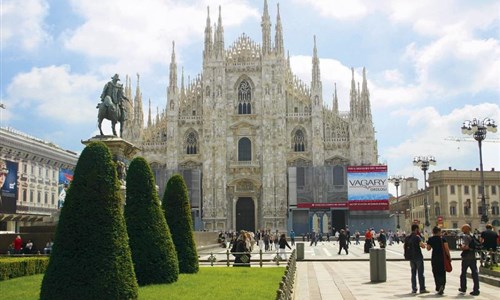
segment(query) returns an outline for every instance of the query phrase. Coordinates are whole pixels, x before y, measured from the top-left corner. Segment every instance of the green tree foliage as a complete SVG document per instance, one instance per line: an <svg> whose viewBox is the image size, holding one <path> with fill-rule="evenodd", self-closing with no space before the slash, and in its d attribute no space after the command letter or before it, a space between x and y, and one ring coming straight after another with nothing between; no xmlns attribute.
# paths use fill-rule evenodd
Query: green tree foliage
<svg viewBox="0 0 500 300"><path fill-rule="evenodd" d="M163 199L162 205L165 212L166 219L171 231L177 253L179 264L179 269L180 273L197 273L199 268L198 256L194 240L190 206L187 187L181 175L176 174L169 179Z"/></svg>
<svg viewBox="0 0 500 300"><path fill-rule="evenodd" d="M122 207L122 197L120 193L115 164L112 160L112 156L107 146L99 142L92 142L82 152L75 169L74 178L67 192L64 206L61 211L49 264L42 283L40 295L40 299L138 299L138 287L134 271Z"/></svg>
<svg viewBox="0 0 500 300"><path fill-rule="evenodd" d="M139 285L166 283L171 283L177 281L179 273L179 267L175 248L170 231L161 208L153 174L146 160L140 156L131 161L127 174L125 216L136 276Z"/></svg>

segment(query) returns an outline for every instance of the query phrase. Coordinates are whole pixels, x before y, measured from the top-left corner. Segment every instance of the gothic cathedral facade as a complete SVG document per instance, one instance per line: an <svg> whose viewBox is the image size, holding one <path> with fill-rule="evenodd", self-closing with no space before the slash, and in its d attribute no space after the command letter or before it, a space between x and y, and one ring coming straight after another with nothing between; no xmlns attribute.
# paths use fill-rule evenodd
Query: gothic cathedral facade
<svg viewBox="0 0 500 300"><path fill-rule="evenodd" d="M172 49L166 107L152 118L151 104L145 126L138 75L135 97L131 94L131 78L126 79L126 93L135 101L130 105L124 138L141 148L140 154L150 162L162 195L168 178L175 172L184 176L189 190L195 230L253 230L266 229L287 231L294 227L308 232L312 229L324 231L332 227L332 208L318 220L325 224L311 225L310 218L316 212L298 207L300 203L341 203L347 201L346 167L350 165L377 165L377 147L371 113L370 98L364 68L361 89L354 79L354 69L350 94L350 112L339 112L336 90L331 109L324 105L319 59L314 37L312 65L312 80L309 86L292 74L289 57L285 51L282 26L278 7L273 43L271 37L271 23L266 0L262 20L262 42L261 46L243 33L230 47L226 49L220 6L217 24L212 27L209 13L206 22L202 73L185 84L183 70L179 88L175 49Z"/></svg>

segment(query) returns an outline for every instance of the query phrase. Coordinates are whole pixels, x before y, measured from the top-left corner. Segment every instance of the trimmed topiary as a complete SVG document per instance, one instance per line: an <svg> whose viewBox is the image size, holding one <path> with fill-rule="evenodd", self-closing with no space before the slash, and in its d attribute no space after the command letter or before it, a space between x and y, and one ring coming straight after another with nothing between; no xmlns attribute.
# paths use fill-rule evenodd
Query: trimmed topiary
<svg viewBox="0 0 500 300"><path fill-rule="evenodd" d="M75 169L74 178L68 190L57 228L49 264L42 282L40 298L53 300L62 299L138 299L138 285L135 277L122 206L122 197L120 193L115 164L107 146L99 142L92 142L82 152Z"/></svg>
<svg viewBox="0 0 500 300"><path fill-rule="evenodd" d="M179 269L180 273L197 273L199 269L198 256L194 240L190 206L187 187L182 176L177 173L169 179L163 199L162 206L164 210L166 219L172 234L173 240L176 248L179 264Z"/></svg>
<svg viewBox="0 0 500 300"><path fill-rule="evenodd" d="M160 206L160 201L156 188L153 174L146 160L140 156L132 160L127 173L125 216L136 277L139 285L166 283L171 283L177 281L179 273L179 265L172 237L163 212Z"/></svg>

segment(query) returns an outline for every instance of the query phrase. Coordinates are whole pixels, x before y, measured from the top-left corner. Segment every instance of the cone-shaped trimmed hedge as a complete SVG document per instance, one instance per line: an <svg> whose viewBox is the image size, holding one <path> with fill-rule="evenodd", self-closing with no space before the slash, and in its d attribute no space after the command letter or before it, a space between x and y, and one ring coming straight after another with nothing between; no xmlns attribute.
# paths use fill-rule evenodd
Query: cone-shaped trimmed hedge
<svg viewBox="0 0 500 300"><path fill-rule="evenodd" d="M107 146L99 142L92 142L82 152L75 169L73 181L69 187L56 231L53 247L49 263L42 282L40 298L53 300L62 299L138 299L138 287L135 276L127 234L115 164Z"/></svg>
<svg viewBox="0 0 500 300"><path fill-rule="evenodd" d="M173 240L163 212L160 206L160 201L156 188L153 174L146 160L140 156L132 160L127 173L125 216L132 254L136 276L139 285L170 283L177 281L179 273L179 266Z"/></svg>
<svg viewBox="0 0 500 300"><path fill-rule="evenodd" d="M190 206L187 187L182 176L177 173L169 179L163 199L162 204L165 214L167 222L171 231L174 243L176 248L179 264L179 269L180 273L197 273L199 269L198 256L194 240Z"/></svg>

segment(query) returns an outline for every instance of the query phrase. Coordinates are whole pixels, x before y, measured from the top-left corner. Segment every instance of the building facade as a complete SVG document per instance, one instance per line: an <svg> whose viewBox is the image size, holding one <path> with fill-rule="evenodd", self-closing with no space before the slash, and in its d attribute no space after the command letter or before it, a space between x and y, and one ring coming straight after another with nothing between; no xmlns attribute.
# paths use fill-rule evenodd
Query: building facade
<svg viewBox="0 0 500 300"><path fill-rule="evenodd" d="M443 228L458 228L465 223L471 224L472 228L480 228L481 218L483 211L481 200L481 191L480 171L450 170L433 171L429 173L428 186L426 190L421 189L409 195L404 196L400 199L400 203L408 202L408 216L406 224L407 228L414 222L424 224L425 220L424 199L428 196L429 218L431 227L437 225ZM500 226L500 197L499 193L500 185L500 172L493 169L489 171L484 171L484 178L485 194L487 214L489 218L489 223L496 227Z"/></svg>
<svg viewBox="0 0 500 300"><path fill-rule="evenodd" d="M126 79L125 91L133 102L128 108L129 116L124 137L142 149L139 154L149 161L154 171L161 195L169 177L176 171L184 176L189 190L195 230L276 229L283 231L299 225L304 231L329 229L332 225L333 205L317 215L311 208L298 208L299 203L334 203L347 201L346 167L350 165L377 165L377 144L372 120L369 89L364 68L361 85L355 81L353 69L350 96L350 112L339 111L336 91L332 98L332 109L325 106L316 39L312 45L312 81L308 86L293 74L285 47L279 7L272 40L271 21L266 0L261 24L262 40L260 45L243 33L230 47L226 48L220 6L217 22L213 27L209 12L206 21L202 69L199 75L186 81L182 70L178 86L178 70L174 46L172 50L166 106L154 116L150 105L145 128L142 96L138 78L134 96L130 77ZM346 208L339 206L343 220L339 224L347 224Z"/></svg>
<svg viewBox="0 0 500 300"><path fill-rule="evenodd" d="M72 178L72 172L78 159L77 153L62 149L54 144L28 135L10 128L0 128L0 164L2 180L0 187L0 232L18 232L20 226L29 226L44 221L52 221L52 216L57 213L64 200L65 189Z"/></svg>

